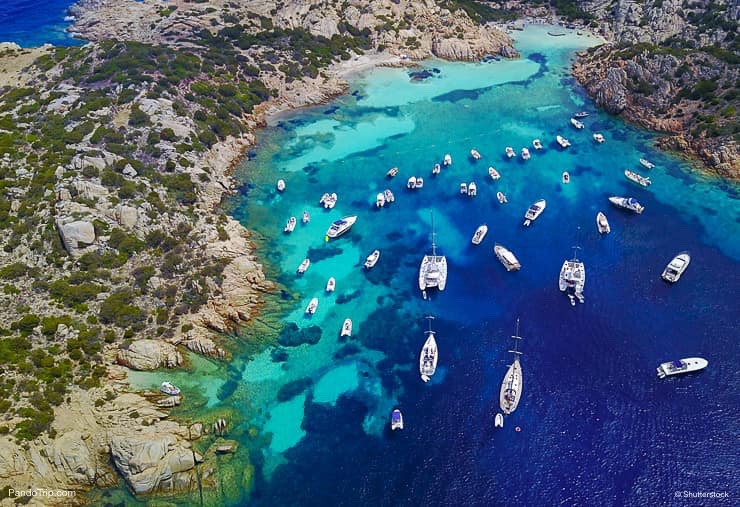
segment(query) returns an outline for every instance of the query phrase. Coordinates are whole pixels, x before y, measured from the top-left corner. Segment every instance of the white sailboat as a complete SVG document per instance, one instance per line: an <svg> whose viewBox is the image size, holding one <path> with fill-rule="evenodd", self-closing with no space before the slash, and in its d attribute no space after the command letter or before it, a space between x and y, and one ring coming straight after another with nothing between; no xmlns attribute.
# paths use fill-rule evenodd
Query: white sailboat
<svg viewBox="0 0 740 507"><path fill-rule="evenodd" d="M419 288L422 292L425 299L426 297L426 289L435 287L441 291L445 290L447 274L447 260L445 256L437 255L435 239L436 235L434 228L433 214L431 214L432 230L432 254L424 256L420 264L418 280Z"/></svg>
<svg viewBox="0 0 740 507"><path fill-rule="evenodd" d="M431 322L434 317L430 315L426 318L429 319L429 330L425 332L427 338L420 352L419 367L421 377L424 382L428 382L434 374L436 370L438 359L438 349L435 337L435 333L431 327Z"/></svg>
<svg viewBox="0 0 740 507"><path fill-rule="evenodd" d="M515 349L508 351L514 354L512 364L510 365L502 382L500 392L500 408L505 415L508 415L515 411L521 398L523 383L523 378L521 365L519 359L521 352L518 351L518 340L522 340L519 335L519 319L517 319L516 326L516 334L511 337L515 340Z"/></svg>

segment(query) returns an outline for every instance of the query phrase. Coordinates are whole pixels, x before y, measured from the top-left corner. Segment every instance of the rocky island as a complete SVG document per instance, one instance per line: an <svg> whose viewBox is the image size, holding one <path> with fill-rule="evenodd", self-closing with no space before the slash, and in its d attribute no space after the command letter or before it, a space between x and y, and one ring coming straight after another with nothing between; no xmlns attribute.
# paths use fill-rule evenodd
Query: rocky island
<svg viewBox="0 0 740 507"><path fill-rule="evenodd" d="M254 132L270 113L324 102L347 90L346 73L370 65L406 65L428 56L473 61L488 55L517 57L504 24L524 15L547 19L558 13L575 26L598 30L611 42L579 56L573 74L605 110L666 134L661 144L698 156L720 175L737 179L736 54L737 9L721 2L684 7L675 1L626 2L612 8L602 2L554 2L552 7L526 2L379 0L370 2L306 1L153 1L83 0L73 7L75 33L90 43L82 47L22 49L9 43L0 49L0 181L5 199L0 201L2 306L0 328L2 415L0 419L0 498L9 503L9 488L42 488L79 491L112 487L122 478L133 495L190 495L213 503L234 493L220 487L225 477L232 488L250 489L253 470L221 458L236 450L236 443L226 439L235 414L214 412L195 420L170 415L188 397L132 392L126 381L127 371L186 367L191 353L227 362L241 325L255 318L267 294L281 290L255 258L253 242L260 241L220 208L222 199L236 190L231 171L255 142ZM42 498L45 504L69 504L69 499ZM277 340L280 329L264 340Z"/></svg>

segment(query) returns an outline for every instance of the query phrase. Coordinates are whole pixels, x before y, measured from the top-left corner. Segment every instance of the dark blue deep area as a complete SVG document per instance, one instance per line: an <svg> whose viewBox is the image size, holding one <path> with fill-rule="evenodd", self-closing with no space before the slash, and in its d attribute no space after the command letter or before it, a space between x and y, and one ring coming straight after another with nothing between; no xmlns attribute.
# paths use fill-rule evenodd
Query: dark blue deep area
<svg viewBox="0 0 740 507"><path fill-rule="evenodd" d="M23 47L34 47L49 43L60 46L65 46L82 44L83 42L69 36L64 30L69 26L69 22L64 19L67 14L67 8L75 2L71 0L1 0L0 5L0 42L14 42Z"/></svg>

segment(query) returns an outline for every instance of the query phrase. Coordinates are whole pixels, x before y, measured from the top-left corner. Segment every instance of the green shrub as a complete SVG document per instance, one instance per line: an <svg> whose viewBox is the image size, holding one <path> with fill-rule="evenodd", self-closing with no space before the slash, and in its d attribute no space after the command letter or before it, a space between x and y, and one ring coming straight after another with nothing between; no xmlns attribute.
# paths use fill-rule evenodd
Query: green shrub
<svg viewBox="0 0 740 507"><path fill-rule="evenodd" d="M133 296L129 290L123 290L112 294L101 303L99 316L101 321L106 324L115 324L122 328L130 327L143 321L146 317L145 313L139 308L131 304L133 300Z"/></svg>

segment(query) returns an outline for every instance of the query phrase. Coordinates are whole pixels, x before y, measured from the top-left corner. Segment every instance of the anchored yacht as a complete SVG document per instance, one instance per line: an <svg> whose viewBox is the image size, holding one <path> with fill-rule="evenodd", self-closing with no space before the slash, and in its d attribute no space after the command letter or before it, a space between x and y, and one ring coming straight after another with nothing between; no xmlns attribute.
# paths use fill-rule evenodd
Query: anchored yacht
<svg viewBox="0 0 740 507"><path fill-rule="evenodd" d="M566 292L569 298L571 305L574 307L576 298L582 304L585 300L583 294L586 278L585 266L583 262L577 258L576 253L579 247L575 246L573 258L569 260L565 260L561 268L559 279L559 288L561 292Z"/></svg>
<svg viewBox="0 0 740 507"><path fill-rule="evenodd" d="M356 221L358 216L346 216L341 219L336 221L332 223L326 234L327 238L336 238L340 236L349 231Z"/></svg>
<svg viewBox="0 0 740 507"><path fill-rule="evenodd" d="M525 220L523 225L528 227L532 221L536 220L544 210L546 207L546 203L545 199L541 199L531 205L525 214Z"/></svg>
<svg viewBox="0 0 740 507"><path fill-rule="evenodd" d="M602 234L606 234L610 233L610 226L606 217L604 213L600 211L596 217L596 222L598 231Z"/></svg>
<svg viewBox="0 0 740 507"><path fill-rule="evenodd" d="M437 255L435 239L436 235L434 228L433 213L432 216L432 254L424 256L421 262L418 279L419 287L426 299L426 289L436 287L441 291L445 290L447 274L447 260L445 256Z"/></svg>
<svg viewBox="0 0 740 507"><path fill-rule="evenodd" d="M478 245L482 242L486 235L488 231L488 226L485 224L478 226L471 240L474 245Z"/></svg>
<svg viewBox="0 0 740 507"><path fill-rule="evenodd" d="M660 379L667 377L665 376L670 376L702 370L708 366L708 362L705 358L693 357L662 363L657 369L657 374Z"/></svg>
<svg viewBox="0 0 740 507"><path fill-rule="evenodd" d="M420 352L419 365L419 369L421 377L424 382L428 382L434 374L436 370L438 359L438 349L435 337L435 333L431 327L431 322L434 317L430 315L426 318L429 319L429 330L425 332L427 338Z"/></svg>
<svg viewBox="0 0 740 507"><path fill-rule="evenodd" d="M661 275L663 279L671 283L677 282L688 266L691 259L688 251L683 251L674 257L666 267Z"/></svg>
<svg viewBox="0 0 740 507"><path fill-rule="evenodd" d="M519 335L519 319L517 319L516 330L516 334L511 337L515 340L515 349L508 351L514 354L512 363L508 369L501 385L500 394L500 408L505 415L508 415L515 411L521 398L523 383L522 369L520 364L519 357L522 353L518 351L518 341L522 339Z"/></svg>
<svg viewBox="0 0 740 507"><path fill-rule="evenodd" d="M629 170L625 170L624 173L625 177L631 181L635 182L643 187L648 187L651 183L650 177L645 177L633 171Z"/></svg>
<svg viewBox="0 0 740 507"><path fill-rule="evenodd" d="M507 271L519 270L521 268L521 264L512 252L504 247L505 246L499 244L495 244L494 248L494 252L499 261L503 264Z"/></svg>
<svg viewBox="0 0 740 507"><path fill-rule="evenodd" d="M635 199L631 197L626 197L612 196L608 198L612 204L620 208L623 208L638 214L640 214L644 211L644 207Z"/></svg>

